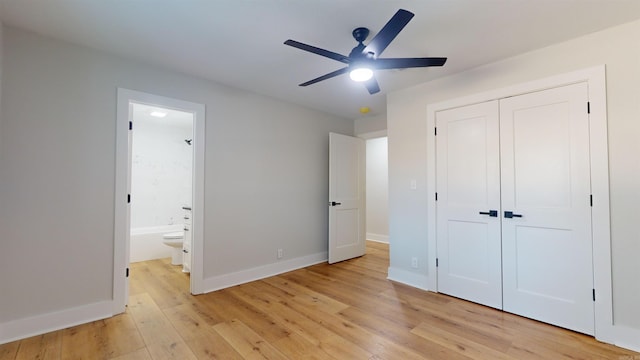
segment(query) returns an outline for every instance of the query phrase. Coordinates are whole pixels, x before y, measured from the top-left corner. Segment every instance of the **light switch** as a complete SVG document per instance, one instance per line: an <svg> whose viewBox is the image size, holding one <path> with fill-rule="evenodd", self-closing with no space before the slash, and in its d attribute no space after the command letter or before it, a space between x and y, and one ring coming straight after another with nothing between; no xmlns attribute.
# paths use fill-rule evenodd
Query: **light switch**
<svg viewBox="0 0 640 360"><path fill-rule="evenodd" d="M410 189L412 190L416 190L417 188L417 181L414 179L413 178L410 182Z"/></svg>

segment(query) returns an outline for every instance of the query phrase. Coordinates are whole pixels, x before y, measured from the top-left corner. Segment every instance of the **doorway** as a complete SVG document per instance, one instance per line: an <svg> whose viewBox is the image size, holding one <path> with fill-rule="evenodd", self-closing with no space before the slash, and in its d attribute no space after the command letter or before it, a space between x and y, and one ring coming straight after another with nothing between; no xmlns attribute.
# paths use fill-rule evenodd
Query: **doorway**
<svg viewBox="0 0 640 360"><path fill-rule="evenodd" d="M132 103L131 123L132 121L131 173L130 262L137 262L172 257L172 265L181 266L185 273L190 272L191 224L191 205L193 201L192 181L193 177L193 113L144 104Z"/></svg>
<svg viewBox="0 0 640 360"><path fill-rule="evenodd" d="M173 194L183 206L178 209L176 214L156 212L152 217L159 219L139 219L139 213L134 220L137 225L155 221L178 224L184 229L185 208L191 208L189 229L191 236L190 256L185 257L190 263L190 290L192 294L203 293L203 252L204 169L204 140L205 110L204 105L131 90L118 88L117 109L115 218L114 231L114 314L124 312L128 299L128 281L131 250L131 231L132 225L131 200L136 194L132 192L132 163L133 149L132 142L136 119L134 115L147 111L150 117L152 111L180 114L189 118L192 123L192 135L179 140L191 155L192 175L190 181L190 195Z"/></svg>
<svg viewBox="0 0 640 360"><path fill-rule="evenodd" d="M366 143L366 239L373 241L385 243L389 243L388 199L388 139L385 133L386 136L367 138Z"/></svg>

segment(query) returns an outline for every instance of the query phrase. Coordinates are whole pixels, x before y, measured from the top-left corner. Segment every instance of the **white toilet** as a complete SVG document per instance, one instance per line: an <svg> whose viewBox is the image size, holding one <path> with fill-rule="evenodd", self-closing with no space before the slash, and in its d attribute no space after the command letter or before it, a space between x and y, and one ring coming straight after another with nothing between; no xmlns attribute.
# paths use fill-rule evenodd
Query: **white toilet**
<svg viewBox="0 0 640 360"><path fill-rule="evenodd" d="M171 265L182 265L183 261L183 251L184 232L182 231L177 232L167 233L163 235L163 243L168 246L172 247L172 258Z"/></svg>

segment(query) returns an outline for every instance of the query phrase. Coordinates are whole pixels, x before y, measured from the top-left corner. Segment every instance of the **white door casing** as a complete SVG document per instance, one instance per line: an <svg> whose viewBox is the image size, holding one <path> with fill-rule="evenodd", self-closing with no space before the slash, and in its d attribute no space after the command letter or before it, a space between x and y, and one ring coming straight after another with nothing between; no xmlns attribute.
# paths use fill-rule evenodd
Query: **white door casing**
<svg viewBox="0 0 640 360"><path fill-rule="evenodd" d="M443 111L436 114L437 138L437 209L438 291L496 308L502 309L502 284L500 228L500 183L498 102L492 101Z"/></svg>
<svg viewBox="0 0 640 360"><path fill-rule="evenodd" d="M509 218L503 215L502 222L504 310L584 333L594 334L593 272L590 193L589 120L587 112L588 90L586 82L500 100L502 199L503 211L523 216Z"/></svg>
<svg viewBox="0 0 640 360"><path fill-rule="evenodd" d="M365 171L366 151L364 139L334 133L330 133L329 142L329 226L329 263L333 263L364 255L365 251Z"/></svg>

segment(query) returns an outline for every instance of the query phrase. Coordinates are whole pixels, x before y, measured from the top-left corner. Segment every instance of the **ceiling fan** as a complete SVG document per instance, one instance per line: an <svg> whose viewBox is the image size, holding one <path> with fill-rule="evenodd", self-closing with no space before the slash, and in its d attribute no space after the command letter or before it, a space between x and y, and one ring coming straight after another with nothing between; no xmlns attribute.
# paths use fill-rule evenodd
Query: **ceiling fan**
<svg viewBox="0 0 640 360"><path fill-rule="evenodd" d="M359 27L353 30L352 35L359 44L352 49L351 53L347 56L289 39L284 44L347 64L347 66L306 82L299 84L299 86L307 86L349 72L352 80L363 82L370 94L374 94L380 91L379 85L373 74L374 70L411 68L435 66L443 66L447 58L440 57L418 58L378 58L382 53L414 16L414 14L406 10L400 9L396 13L370 42L366 45L362 44L369 34L369 28Z"/></svg>

